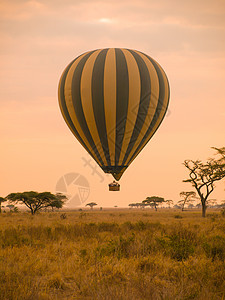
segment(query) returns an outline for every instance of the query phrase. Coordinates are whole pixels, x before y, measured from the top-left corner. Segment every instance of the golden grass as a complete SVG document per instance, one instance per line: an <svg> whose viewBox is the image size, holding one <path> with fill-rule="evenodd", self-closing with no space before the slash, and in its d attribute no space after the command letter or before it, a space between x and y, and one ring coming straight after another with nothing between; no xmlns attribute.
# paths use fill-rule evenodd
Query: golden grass
<svg viewBox="0 0 225 300"><path fill-rule="evenodd" d="M208 211L208 217L202 219L200 211L190 211L182 212L167 209L156 212L152 210L118 210L71 212L65 212L66 218L60 219L62 212L48 213L43 213L33 216L27 213L7 214L0 214L0 299L92 299L190 299L225 299L225 218L217 211Z"/></svg>

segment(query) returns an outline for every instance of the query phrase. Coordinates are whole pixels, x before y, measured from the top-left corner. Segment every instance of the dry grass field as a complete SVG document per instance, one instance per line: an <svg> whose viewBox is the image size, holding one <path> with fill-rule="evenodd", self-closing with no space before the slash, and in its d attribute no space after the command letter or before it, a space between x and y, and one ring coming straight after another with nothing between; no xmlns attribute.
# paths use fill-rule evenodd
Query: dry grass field
<svg viewBox="0 0 225 300"><path fill-rule="evenodd" d="M65 219L61 218L62 212L43 212L33 216L25 212L11 214L5 213L0 215L0 299L4 300L67 299L110 299L114 300L133 299L202 299L206 300L219 299L225 299L225 217L218 211L208 211L207 217L203 219L200 211L190 211L182 212L168 209L155 211L149 209L141 210L134 209L128 210L100 210L84 211L65 212Z"/></svg>

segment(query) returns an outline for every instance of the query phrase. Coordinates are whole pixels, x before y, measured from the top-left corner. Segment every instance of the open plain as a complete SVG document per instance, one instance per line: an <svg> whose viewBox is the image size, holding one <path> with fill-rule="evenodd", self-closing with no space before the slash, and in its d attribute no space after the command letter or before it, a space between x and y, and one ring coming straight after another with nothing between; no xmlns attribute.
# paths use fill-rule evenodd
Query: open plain
<svg viewBox="0 0 225 300"><path fill-rule="evenodd" d="M33 216L27 212L11 213L1 213L0 218L0 300L69 299L156 299L225 299L225 218L219 210L207 210L207 218L202 218L200 211L181 211L170 209L160 209L156 212L150 209L117 209L108 210L95 210L54 212L42 212Z"/></svg>

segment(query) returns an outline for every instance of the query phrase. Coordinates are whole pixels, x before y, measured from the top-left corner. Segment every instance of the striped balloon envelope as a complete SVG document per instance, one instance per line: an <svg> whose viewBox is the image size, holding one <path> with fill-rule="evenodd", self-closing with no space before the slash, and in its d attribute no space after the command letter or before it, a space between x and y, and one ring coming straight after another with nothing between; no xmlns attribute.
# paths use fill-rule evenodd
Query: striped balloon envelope
<svg viewBox="0 0 225 300"><path fill-rule="evenodd" d="M164 117L168 106L169 98L169 84L165 73L160 65L153 59L147 55L135 50L114 48L96 50L85 53L76 58L67 66L62 75L60 80L58 93L61 112L67 124L74 135L77 139L93 158L97 162L104 172L112 174L116 180L119 180L123 173L151 138L161 123Z"/></svg>

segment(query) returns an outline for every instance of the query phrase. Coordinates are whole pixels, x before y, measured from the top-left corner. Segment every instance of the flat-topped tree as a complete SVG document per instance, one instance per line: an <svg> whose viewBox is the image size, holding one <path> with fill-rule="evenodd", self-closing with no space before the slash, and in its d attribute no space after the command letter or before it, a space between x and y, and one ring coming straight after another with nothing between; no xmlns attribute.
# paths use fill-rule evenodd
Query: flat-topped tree
<svg viewBox="0 0 225 300"><path fill-rule="evenodd" d="M93 207L97 205L97 203L93 202L86 204L86 206L90 206L91 210L93 210Z"/></svg>
<svg viewBox="0 0 225 300"><path fill-rule="evenodd" d="M132 208L136 206L136 203L132 203L128 204L129 207Z"/></svg>
<svg viewBox="0 0 225 300"><path fill-rule="evenodd" d="M50 200L49 207L53 208L52 209L53 212L54 208L60 209L65 203L67 199L68 201L68 199L64 194L60 193L56 193L55 195L56 199L54 201L54 198L51 202Z"/></svg>
<svg viewBox="0 0 225 300"><path fill-rule="evenodd" d="M213 191L215 187L215 181L219 181L225 177L225 147L221 148L214 148L220 156L219 159L214 159L210 158L204 163L199 160L185 160L184 165L189 171L189 179L183 180L183 182L187 182L191 183L196 190L200 198L202 206L202 217L206 216L207 201L209 196Z"/></svg>
<svg viewBox="0 0 225 300"><path fill-rule="evenodd" d="M145 204L141 202L142 203L132 203L128 204L129 207L133 207L140 208L138 207L142 208L146 205Z"/></svg>
<svg viewBox="0 0 225 300"><path fill-rule="evenodd" d="M0 214L1 212L1 204L6 201L8 200L2 197L0 197Z"/></svg>
<svg viewBox="0 0 225 300"><path fill-rule="evenodd" d="M158 205L163 203L164 201L165 203L165 199L161 197L155 196L151 196L153 197L148 197L144 200L141 202L143 203L154 207L155 209L156 212L157 210Z"/></svg>
<svg viewBox="0 0 225 300"><path fill-rule="evenodd" d="M48 192L44 192L40 193L34 191L30 191L28 192L16 193L12 193L7 196L6 199L9 200L12 204L12 202L16 203L25 204L30 210L32 215L33 215L38 211L41 209L49 207L55 207L60 208L63 206L64 202L67 198L65 195L60 194L60 196L52 194L53 193Z"/></svg>
<svg viewBox="0 0 225 300"><path fill-rule="evenodd" d="M168 206L170 209L172 204L173 206L173 200L165 200L165 202Z"/></svg>

